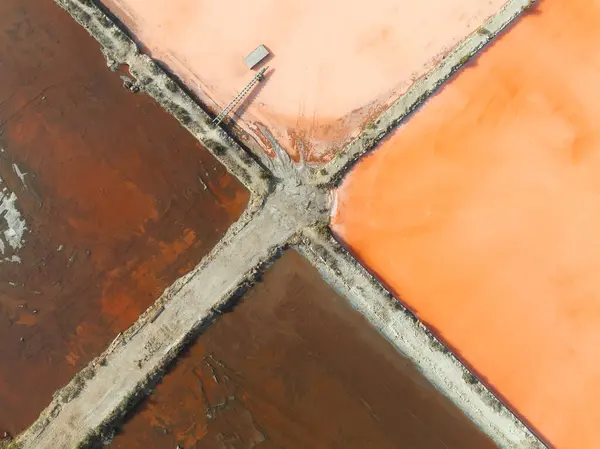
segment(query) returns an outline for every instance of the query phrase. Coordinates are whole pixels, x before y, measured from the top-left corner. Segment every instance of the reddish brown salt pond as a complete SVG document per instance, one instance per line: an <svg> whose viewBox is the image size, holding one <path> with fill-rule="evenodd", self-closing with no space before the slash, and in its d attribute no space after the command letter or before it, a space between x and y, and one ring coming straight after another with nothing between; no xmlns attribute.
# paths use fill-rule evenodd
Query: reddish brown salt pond
<svg viewBox="0 0 600 449"><path fill-rule="evenodd" d="M600 57L596 48L600 33L600 4L582 0L542 0L532 12L524 17L432 99L374 153L353 171L339 191L339 205L332 227L361 260L449 344L553 446L562 449L597 449L600 415L600 360L597 355L600 342L600 201L600 109L599 96Z"/></svg>
<svg viewBox="0 0 600 449"><path fill-rule="evenodd" d="M138 317L174 280L192 268L210 250L247 204L248 192L169 115L144 94L134 94L123 87L119 74L110 72L96 42L52 0L2 0L0 9L0 268L0 436L5 430L13 435L27 426L50 400L53 392L64 384Z"/></svg>
<svg viewBox="0 0 600 449"><path fill-rule="evenodd" d="M142 405L124 425L111 447L115 449L155 449L174 448L178 444L185 449L198 448L286 448L469 449L483 449L496 447L470 421L420 375L409 361L405 359L332 289L321 278L318 272L298 253L290 250L268 270L262 283L255 286L232 311L221 316L190 348Z"/></svg>

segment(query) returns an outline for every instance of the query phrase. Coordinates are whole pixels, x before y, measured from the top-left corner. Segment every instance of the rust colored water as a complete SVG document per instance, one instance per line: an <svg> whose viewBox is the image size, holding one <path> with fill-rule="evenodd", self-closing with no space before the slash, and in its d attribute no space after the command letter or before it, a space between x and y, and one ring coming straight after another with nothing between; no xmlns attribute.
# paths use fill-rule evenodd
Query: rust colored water
<svg viewBox="0 0 600 449"><path fill-rule="evenodd" d="M184 448L292 448L463 449L491 449L495 447L468 419L423 379L416 369L320 278L319 273L296 252L289 251L266 272L263 283L256 285L233 311L222 316L203 334L126 424L111 446L116 449L160 449L180 446Z"/></svg>
<svg viewBox="0 0 600 449"><path fill-rule="evenodd" d="M119 74L110 72L96 42L73 19L50 0L3 0L0 4L0 400L0 436L5 430L14 435L32 422L57 389L67 383L74 374L99 353L177 278L193 267L240 214L248 199L248 192L170 116L145 95L132 93L123 87Z"/></svg>
<svg viewBox="0 0 600 449"><path fill-rule="evenodd" d="M259 44L265 44L273 53L267 78L257 89L258 93L238 111L242 128L269 149L268 140L257 126L262 123L292 155L302 151L308 161L327 161L367 123L384 110L417 79L429 71L455 46L503 6L506 0L441 0L413 1L379 0L366 2L362 0L297 0L292 2L277 0L254 0L248 3L220 0L102 0L132 31L154 56L165 63L211 108L224 108L254 75L243 63L243 58Z"/></svg>
<svg viewBox="0 0 600 449"><path fill-rule="evenodd" d="M600 242L597 235L600 224L600 104L597 100L600 57L595 46L600 36L600 4L583 0L544 0L455 78L348 176L341 188L332 227L362 261L396 292L398 296L446 341L548 441L559 449L590 449L598 447L597 423L600 418L600 363L597 356L600 339Z"/></svg>

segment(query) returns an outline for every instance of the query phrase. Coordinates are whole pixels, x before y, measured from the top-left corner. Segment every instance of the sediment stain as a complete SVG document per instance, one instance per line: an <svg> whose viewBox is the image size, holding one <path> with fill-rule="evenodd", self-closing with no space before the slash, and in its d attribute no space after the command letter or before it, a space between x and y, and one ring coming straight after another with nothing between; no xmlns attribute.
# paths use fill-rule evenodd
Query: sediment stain
<svg viewBox="0 0 600 449"><path fill-rule="evenodd" d="M254 286L233 310L222 315L180 358L149 397L132 414L117 434L111 447L121 449L161 449L166 447L201 448L346 448L476 449L495 448L494 444L423 378L409 361L405 359L331 288L320 277L319 273L295 251L288 251L265 273L263 281Z"/></svg>
<svg viewBox="0 0 600 449"><path fill-rule="evenodd" d="M4 246L0 274L0 431L14 435L26 427L49 402L54 391L63 385L137 318L174 280L195 266L245 208L250 194L180 124L147 96L124 88L118 73L110 72L98 45L67 13L50 0L7 0L0 3L0 161L1 197L0 240ZM201 172L206 189L197 181Z"/></svg>

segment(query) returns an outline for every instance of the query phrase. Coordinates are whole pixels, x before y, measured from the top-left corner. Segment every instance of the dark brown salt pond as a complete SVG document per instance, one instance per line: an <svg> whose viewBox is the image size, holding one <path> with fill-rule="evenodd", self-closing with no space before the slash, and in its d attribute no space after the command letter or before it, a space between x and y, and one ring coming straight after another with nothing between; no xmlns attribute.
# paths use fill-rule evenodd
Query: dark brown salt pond
<svg viewBox="0 0 600 449"><path fill-rule="evenodd" d="M0 228L0 396L0 432L17 433L33 421L57 388L65 385L76 372L107 347L117 333L129 326L174 280L192 268L213 247L232 222L239 217L249 198L247 191L167 113L146 96L125 90L119 74L110 72L96 42L68 14L50 0L3 0L0 4Z"/></svg>
<svg viewBox="0 0 600 449"><path fill-rule="evenodd" d="M186 449L255 448L311 448L444 449L495 448L494 444L428 382L342 298L323 281L316 270L296 252L289 251L266 272L263 282L254 287L233 311L222 316L201 336L126 423L111 445L113 449L154 449L175 448L177 444Z"/></svg>

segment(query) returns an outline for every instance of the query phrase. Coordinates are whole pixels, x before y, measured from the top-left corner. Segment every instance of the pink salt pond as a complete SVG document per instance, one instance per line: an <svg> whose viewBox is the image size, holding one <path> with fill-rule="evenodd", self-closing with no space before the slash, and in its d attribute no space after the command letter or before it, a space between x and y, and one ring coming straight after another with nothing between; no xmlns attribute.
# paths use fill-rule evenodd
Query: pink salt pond
<svg viewBox="0 0 600 449"><path fill-rule="evenodd" d="M243 60L258 45L265 44L272 54L266 78L237 110L237 122L248 143L272 153L269 133L294 157L302 156L310 162L327 162L368 123L408 89L413 82L428 72L452 49L502 7L506 0L430 0L419 2L405 2L394 0L351 1L345 0L301 0L293 2L274 0L255 0L251 2L235 2L229 0L103 0L151 54L164 63L193 90L210 109L218 111L225 107L256 73L248 69Z"/></svg>

